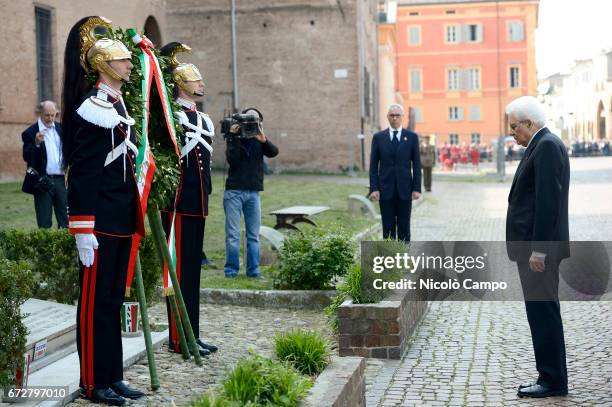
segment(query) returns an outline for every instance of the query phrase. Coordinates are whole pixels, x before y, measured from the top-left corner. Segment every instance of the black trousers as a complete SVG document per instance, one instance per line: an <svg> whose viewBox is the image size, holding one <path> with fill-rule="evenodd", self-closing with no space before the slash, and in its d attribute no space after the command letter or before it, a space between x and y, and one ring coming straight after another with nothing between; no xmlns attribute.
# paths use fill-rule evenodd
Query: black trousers
<svg viewBox="0 0 612 407"><path fill-rule="evenodd" d="M92 395L92 391L97 388L107 388L113 383L123 379L123 370L120 311L125 295L125 287L130 251L132 242L131 237L117 237L96 233L99 246L95 253L94 264L90 267L84 267L81 263L80 272L80 286L81 290L77 310L77 346L80 362L80 385L89 399Z"/></svg>
<svg viewBox="0 0 612 407"><path fill-rule="evenodd" d="M540 273L532 271L529 267L528 262L518 261L518 266L523 292L526 299L525 303L528 322L530 327L537 370L539 374L538 383L545 383L557 389L567 389L568 382L566 362L566 356L563 327L558 296L559 273L558 269L559 265L558 261L547 262L545 271Z"/></svg>
<svg viewBox="0 0 612 407"><path fill-rule="evenodd" d="M200 284L202 253L205 227L205 218L196 216L181 215L177 214L175 222L175 235L177 262L177 277L195 338L199 338L200 290ZM174 318L171 313L168 301L167 308L169 324L169 347L176 352L180 352L180 343ZM162 212L162 221L166 236L168 236L172 213Z"/></svg>
<svg viewBox="0 0 612 407"><path fill-rule="evenodd" d="M410 242L410 221L412 204L412 200L400 200L396 193L393 200L383 200L379 201L383 231L383 238L388 239L386 238L396 239L407 242Z"/></svg>
<svg viewBox="0 0 612 407"><path fill-rule="evenodd" d="M38 228L52 228L52 209L54 210L58 228L68 228L67 205L67 192L63 175L53 176L48 176L51 182L51 190L44 192L38 192L34 194L34 201L37 224Z"/></svg>
<svg viewBox="0 0 612 407"><path fill-rule="evenodd" d="M422 166L424 187L426 191L431 191L432 183L432 167L423 167Z"/></svg>

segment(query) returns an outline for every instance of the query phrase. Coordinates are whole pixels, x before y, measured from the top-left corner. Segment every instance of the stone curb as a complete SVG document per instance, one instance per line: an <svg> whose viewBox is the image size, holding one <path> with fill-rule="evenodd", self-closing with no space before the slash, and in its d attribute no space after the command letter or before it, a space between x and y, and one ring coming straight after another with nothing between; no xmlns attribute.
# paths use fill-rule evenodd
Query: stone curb
<svg viewBox="0 0 612 407"><path fill-rule="evenodd" d="M336 290L249 290L200 288L200 303L224 305L244 306L262 308L306 309L321 310L330 304L333 298L336 294Z"/></svg>
<svg viewBox="0 0 612 407"><path fill-rule="evenodd" d="M361 357L341 357L333 356L329 364L317 378L313 386L306 397L299 405L301 407L325 407L340 406L365 407L365 359Z"/></svg>

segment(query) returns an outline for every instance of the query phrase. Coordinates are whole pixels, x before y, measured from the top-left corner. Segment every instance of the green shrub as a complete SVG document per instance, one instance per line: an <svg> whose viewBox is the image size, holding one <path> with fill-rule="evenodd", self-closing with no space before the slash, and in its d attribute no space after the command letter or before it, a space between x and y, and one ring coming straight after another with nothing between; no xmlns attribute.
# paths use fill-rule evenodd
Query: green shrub
<svg viewBox="0 0 612 407"><path fill-rule="evenodd" d="M350 236L346 231L340 228L334 228L327 230L317 228L301 233L297 233L286 239L279 253L279 263L276 269L275 286L279 288L312 290L330 288L332 284L332 278L345 275L354 260L355 250L355 245Z"/></svg>
<svg viewBox="0 0 612 407"><path fill-rule="evenodd" d="M74 304L78 298L79 290L79 275L78 254L75 243L74 236L70 235L66 229L40 229L31 231L8 230L0 230L0 257L13 261L26 261L34 274L34 283L32 287L32 296L39 299L52 299L61 303ZM151 236L147 235L141 244L140 253L145 291L148 301L152 300L155 293L155 287L161 283L161 266Z"/></svg>
<svg viewBox="0 0 612 407"><path fill-rule="evenodd" d="M313 331L296 330L286 333L280 333L275 336L275 348L277 357L289 363L300 372L310 376L317 375L328 365L330 353L328 344L325 340L319 333Z"/></svg>
<svg viewBox="0 0 612 407"><path fill-rule="evenodd" d="M22 367L27 337L27 330L23 323L20 307L30 295L33 282L33 276L26 262L14 262L0 257L0 359L0 387L7 386L14 384L14 373L17 367Z"/></svg>
<svg viewBox="0 0 612 407"><path fill-rule="evenodd" d="M206 393L193 403L193 406L200 407L268 406L290 407L297 406L298 402L305 396L312 384L311 379L302 375L292 367L284 363L268 359L256 354L251 354L248 358L240 360L233 369L228 372L221 387L215 391Z"/></svg>

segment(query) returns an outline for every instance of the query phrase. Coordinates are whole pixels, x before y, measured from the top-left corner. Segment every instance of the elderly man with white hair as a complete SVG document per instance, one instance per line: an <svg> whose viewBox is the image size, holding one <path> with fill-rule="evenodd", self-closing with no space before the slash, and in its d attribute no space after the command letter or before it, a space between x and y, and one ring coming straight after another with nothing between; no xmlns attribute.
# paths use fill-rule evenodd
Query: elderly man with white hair
<svg viewBox="0 0 612 407"><path fill-rule="evenodd" d="M64 166L62 153L61 130L60 124L55 121L58 111L56 104L52 101L43 101L36 107L40 119L22 133L23 149L23 158L28 167L28 171L36 171L41 178L40 182L35 186L34 191L23 190L29 193L33 192L37 224L39 228L52 228L52 209L54 209L58 228L68 228L67 205L67 194L64 176Z"/></svg>
<svg viewBox="0 0 612 407"><path fill-rule="evenodd" d="M545 127L546 116L541 104L533 97L525 96L512 101L506 108L510 130L517 143L527 148L516 171L509 194L506 227L506 239L509 258L517 263L525 301L527 317L530 326L538 376L535 382L519 386L518 397L534 397L565 396L568 391L568 384L563 326L558 298L559 265L569 255L568 198L570 167L566 148L560 139Z"/></svg>

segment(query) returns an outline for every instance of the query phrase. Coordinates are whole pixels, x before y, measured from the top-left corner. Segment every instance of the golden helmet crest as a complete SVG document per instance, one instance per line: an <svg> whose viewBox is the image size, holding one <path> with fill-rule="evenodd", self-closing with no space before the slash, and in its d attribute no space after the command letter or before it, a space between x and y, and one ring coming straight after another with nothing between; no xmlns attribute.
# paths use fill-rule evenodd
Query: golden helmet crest
<svg viewBox="0 0 612 407"><path fill-rule="evenodd" d="M186 87L185 82L203 80L201 73L195 65L191 63L182 63L177 60L176 54L180 52L191 52L191 48L185 44L181 44L173 49L170 55L170 64L173 66L172 77L175 83L186 92L190 92Z"/></svg>
<svg viewBox="0 0 612 407"><path fill-rule="evenodd" d="M80 31L81 41L81 64L86 71L95 70L105 72L113 78L117 80L122 80L121 76L114 71L108 63L110 61L131 58L131 53L125 45L119 41L106 38L96 39L95 30L100 27L107 28L111 28L111 21L103 17L92 17L85 22L81 27Z"/></svg>

